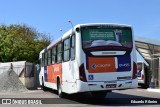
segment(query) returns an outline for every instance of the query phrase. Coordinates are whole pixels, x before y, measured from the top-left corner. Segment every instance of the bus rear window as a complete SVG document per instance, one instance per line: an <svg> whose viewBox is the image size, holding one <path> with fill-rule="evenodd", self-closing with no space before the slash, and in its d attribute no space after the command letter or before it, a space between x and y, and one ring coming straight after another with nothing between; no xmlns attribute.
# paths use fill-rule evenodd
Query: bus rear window
<svg viewBox="0 0 160 107"><path fill-rule="evenodd" d="M132 32L130 27L119 27L115 28L117 27L111 28L105 27L101 27L95 26L97 27L84 27L83 29L83 26L81 30L82 42L83 48L87 48L101 46L121 46L129 48L132 48L132 43L133 45L132 38Z"/></svg>

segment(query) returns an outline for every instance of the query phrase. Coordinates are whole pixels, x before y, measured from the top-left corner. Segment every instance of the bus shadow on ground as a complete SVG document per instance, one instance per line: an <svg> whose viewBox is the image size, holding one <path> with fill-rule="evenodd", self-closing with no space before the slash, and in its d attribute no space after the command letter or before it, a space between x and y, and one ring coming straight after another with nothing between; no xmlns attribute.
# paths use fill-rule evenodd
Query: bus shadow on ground
<svg viewBox="0 0 160 107"><path fill-rule="evenodd" d="M76 95L78 96L73 98L72 96L71 96L66 99L69 99L73 101L77 101L76 102L84 104L99 105L128 105L132 106L143 105L151 105L155 104L153 105L158 104L156 105L160 104L159 100L154 98L145 97L133 95L121 94L112 92L111 94L110 92L111 96L108 95L106 98L100 98L86 97L86 95L84 95L84 98L82 94L78 95ZM114 96L116 95L117 97L111 97L114 93ZM153 102L150 101L157 101L152 103ZM77 97L80 96L82 97ZM124 97L119 97L122 96ZM88 94L87 92L86 94Z"/></svg>
<svg viewBox="0 0 160 107"><path fill-rule="evenodd" d="M113 106L111 105L118 106L120 105L123 106L125 105L130 106L149 105L160 105L160 99L147 97L140 96L134 95L122 94L114 92L108 93L109 94L105 97L107 98L93 98L90 93L87 92L83 93L72 94L68 95L70 94L65 94L65 97L63 98L58 99L61 100L61 104L83 104L98 105ZM53 91L52 89L52 93L57 94L57 91Z"/></svg>

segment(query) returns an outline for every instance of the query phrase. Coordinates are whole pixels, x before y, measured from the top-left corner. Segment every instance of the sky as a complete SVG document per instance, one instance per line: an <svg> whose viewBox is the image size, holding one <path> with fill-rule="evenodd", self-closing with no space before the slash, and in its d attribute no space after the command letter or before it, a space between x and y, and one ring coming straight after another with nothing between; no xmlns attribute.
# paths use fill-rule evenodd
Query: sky
<svg viewBox="0 0 160 107"><path fill-rule="evenodd" d="M84 23L99 23L97 22L106 23L112 23L127 24L132 26L134 31L134 35L159 40L160 22L160 0L0 0L0 24L10 25L11 24L27 24L27 25L37 29L39 33L45 33L51 36L52 40L56 40L57 39L64 33L70 29L71 29L71 24L67 22L69 21L67 20L72 20L73 25ZM64 31L60 31L61 28Z"/></svg>

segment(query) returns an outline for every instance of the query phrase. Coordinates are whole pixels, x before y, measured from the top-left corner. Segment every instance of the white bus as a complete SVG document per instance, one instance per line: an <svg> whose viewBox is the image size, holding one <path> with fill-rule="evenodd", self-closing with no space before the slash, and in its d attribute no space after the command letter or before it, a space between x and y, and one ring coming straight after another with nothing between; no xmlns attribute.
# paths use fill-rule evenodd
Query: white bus
<svg viewBox="0 0 160 107"><path fill-rule="evenodd" d="M149 87L150 79L150 74L151 76L149 69L148 70L149 67L142 61L137 61L137 67L138 81L138 85L143 86L141 87L148 88Z"/></svg>
<svg viewBox="0 0 160 107"><path fill-rule="evenodd" d="M39 56L41 64L41 68L39 78L40 84L45 91L45 87L53 89L58 90L59 97L63 97L65 93L69 94L83 92L90 92L95 97L105 97L107 93L113 90L118 90L125 89L134 88L138 87L137 71L136 58L136 52L134 38L131 26L125 25L112 24L102 23L97 23L95 24L79 24L74 27L63 35L61 38L41 51Z"/></svg>

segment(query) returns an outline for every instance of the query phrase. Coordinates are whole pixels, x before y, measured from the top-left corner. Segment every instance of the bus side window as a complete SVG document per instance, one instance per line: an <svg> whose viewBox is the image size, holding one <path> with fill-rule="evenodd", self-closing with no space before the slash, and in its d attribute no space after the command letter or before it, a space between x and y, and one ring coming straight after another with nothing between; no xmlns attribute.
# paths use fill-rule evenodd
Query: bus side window
<svg viewBox="0 0 160 107"><path fill-rule="evenodd" d="M71 37L71 60L74 60L75 58L75 35L74 33Z"/></svg>
<svg viewBox="0 0 160 107"><path fill-rule="evenodd" d="M50 65L51 63L51 52L53 51L49 50L48 49L47 55L48 53L48 61L47 65Z"/></svg>
<svg viewBox="0 0 160 107"><path fill-rule="evenodd" d="M57 46L57 63L61 63L62 61L62 43L59 43Z"/></svg>
<svg viewBox="0 0 160 107"><path fill-rule="evenodd" d="M70 38L68 38L64 40L63 45L63 50L64 48L63 53L64 51L63 56L63 61L65 62L70 60Z"/></svg>
<svg viewBox="0 0 160 107"><path fill-rule="evenodd" d="M44 65L44 53L42 53L41 63L41 67L45 66Z"/></svg>
<svg viewBox="0 0 160 107"><path fill-rule="evenodd" d="M56 45L52 50L52 64L56 63L56 52L57 54Z"/></svg>
<svg viewBox="0 0 160 107"><path fill-rule="evenodd" d="M44 66L47 66L47 52L45 52L44 55Z"/></svg>

